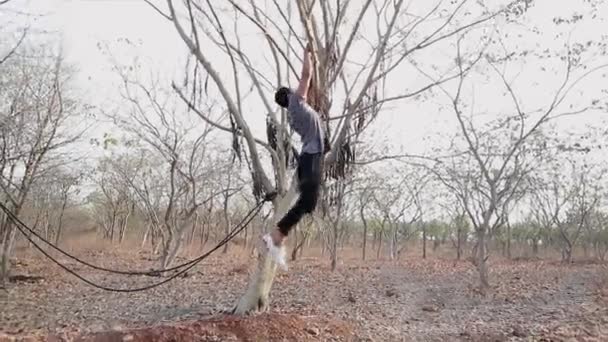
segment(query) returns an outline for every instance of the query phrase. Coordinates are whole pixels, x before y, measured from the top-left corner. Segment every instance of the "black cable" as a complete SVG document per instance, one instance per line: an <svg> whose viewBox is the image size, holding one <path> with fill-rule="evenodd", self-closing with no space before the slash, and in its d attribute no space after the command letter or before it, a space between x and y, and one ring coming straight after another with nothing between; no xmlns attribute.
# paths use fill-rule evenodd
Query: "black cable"
<svg viewBox="0 0 608 342"><path fill-rule="evenodd" d="M27 235L23 229L19 224L16 224L17 229L23 234L30 243L44 255L67 272L88 284L99 289L112 292L137 292L147 290L164 284L172 280L185 273L216 250L220 248L241 232L253 219L261 209L264 202L259 202L250 213L255 212L255 214L248 218L242 226L234 229L219 243L215 247L199 257L191 261L191 265L168 278L160 282L138 288L126 289L112 288L97 284L79 274L61 263L50 255ZM14 215L9 211L10 215L8 216L14 223L18 223L13 220ZM4 206L0 203L0 205L4 210Z"/></svg>
<svg viewBox="0 0 608 342"><path fill-rule="evenodd" d="M35 236L46 244L65 256L77 262L94 269L110 273L126 275L153 275L171 272L182 268L189 265L199 259L199 257L175 266L170 268L145 271L126 271L111 269L91 264L69 253L50 242L38 234L37 232L30 228L8 209L4 204L0 203L0 207L15 224L20 225L30 233ZM264 202L260 202L248 212L236 227L240 227L257 208L261 206Z"/></svg>

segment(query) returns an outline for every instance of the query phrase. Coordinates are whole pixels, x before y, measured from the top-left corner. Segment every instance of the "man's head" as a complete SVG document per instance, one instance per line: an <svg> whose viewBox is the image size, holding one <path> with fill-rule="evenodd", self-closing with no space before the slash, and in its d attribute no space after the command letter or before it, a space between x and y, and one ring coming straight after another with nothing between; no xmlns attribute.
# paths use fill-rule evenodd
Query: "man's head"
<svg viewBox="0 0 608 342"><path fill-rule="evenodd" d="M289 103L289 95L291 92L290 88L284 87L280 87L275 93L275 102L280 106L284 108L287 108Z"/></svg>

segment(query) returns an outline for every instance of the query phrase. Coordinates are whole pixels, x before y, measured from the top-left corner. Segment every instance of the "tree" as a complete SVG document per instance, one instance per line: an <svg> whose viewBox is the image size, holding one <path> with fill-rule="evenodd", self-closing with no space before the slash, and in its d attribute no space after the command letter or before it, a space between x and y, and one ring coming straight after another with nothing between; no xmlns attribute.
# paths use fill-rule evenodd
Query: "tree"
<svg viewBox="0 0 608 342"><path fill-rule="evenodd" d="M608 254L608 216L604 211L594 210L589 216L589 222L587 236L588 243L592 245L594 250L596 259L602 261L606 261L606 257Z"/></svg>
<svg viewBox="0 0 608 342"><path fill-rule="evenodd" d="M223 101L230 120L230 127L212 120L201 111L197 111L203 120L233 135L233 148L239 152L243 141L246 156L250 161L254 192L257 198L276 190L280 195L274 203L276 217L284 212L282 203L288 203L290 198L286 165L291 151L284 112L278 118L270 97L279 84L286 84L290 75L297 75L294 63L298 50L296 46L304 47L303 39L312 43L315 70L309 96L315 109L324 115L328 128L332 122L337 125L330 131L331 149L325 160L329 177L340 178L344 176L355 155L353 136L373 122L373 115L384 104L413 97L455 76L450 72L437 81L414 86L414 90L402 91L403 87L388 90L383 86L388 76L407 69L404 62L418 52L439 46L441 42L467 28L482 24L495 16L496 12L478 3L467 1L457 4L421 4L417 9L409 9L402 0L393 2L368 0L359 6L346 2L332 6L327 2L300 0L283 5L276 1L262 5L252 1L247 4L230 1L223 6L207 0L186 0L183 8L177 8L172 0L167 0L168 14L157 6L150 5L166 19L170 20L196 62L195 74L189 88L214 90ZM274 267L259 266L257 272L268 272L261 276L254 276L249 289L234 312L242 313L267 308L268 294L274 274ZM244 92L249 86L258 94L255 103L267 113L268 142L255 137L244 112L246 96ZM231 77L223 76L217 69L218 62L212 59L211 49L222 53L222 59L230 61ZM251 47L246 47L241 38L244 31L261 32L263 40ZM251 63L252 48L268 57L272 62L268 68ZM175 92L196 111L198 107L186 97L184 88L174 85ZM262 163L262 156L270 157L274 184ZM372 38L360 29L364 25L377 27ZM333 117L329 116L334 103L339 103L341 113ZM234 24L231 28L221 19L229 17ZM215 89L202 86L210 80ZM360 47L365 51L362 55L355 53ZM416 15L405 15L408 10L415 11ZM298 29L293 23L302 23L302 29ZM266 75L273 75L276 81L270 81ZM268 49L260 50L261 44L267 45ZM340 85L345 89L334 93ZM179 19L183 14L187 20Z"/></svg>
<svg viewBox="0 0 608 342"><path fill-rule="evenodd" d="M21 53L3 62L0 66L0 86L3 90L0 96L0 198L14 215L19 216L34 183L43 175L47 175L65 164L65 160L60 157L64 148L80 138L85 129L78 122L72 121L86 109L70 91L71 71L57 52L44 46L37 49L23 49ZM9 270L9 259L12 252L16 231L11 220L4 215L0 217L0 281L6 281Z"/></svg>
<svg viewBox="0 0 608 342"><path fill-rule="evenodd" d="M470 224L468 218L465 213L458 214L452 219L451 224L452 228L455 229L455 237L452 233L452 242L457 251L456 260L460 260L462 256L462 252L465 247L470 231Z"/></svg>
<svg viewBox="0 0 608 342"><path fill-rule="evenodd" d="M370 211L375 192L380 190L378 186L379 180L380 179L378 174L371 173L370 175L366 175L363 179L358 179L358 188L357 192L359 217L363 226L362 237L362 260L366 259L367 242L369 230L369 226L368 219L370 215L369 211ZM364 185L360 185L363 181Z"/></svg>
<svg viewBox="0 0 608 342"><path fill-rule="evenodd" d="M228 213L229 198L242 188L232 182L225 184L224 176L234 173L230 155L221 149L213 153L213 146L209 134L213 127L209 125L193 125L191 112L178 101L172 101L169 91L161 87L157 79L150 80L150 85L146 85L139 78L137 65L130 73L127 69L116 66L116 70L121 77L124 98L131 104L126 113L121 112L110 114L117 126L125 130L134 139L129 145L136 144L141 145L140 149L146 160L140 159L135 168L139 170L133 177L129 177L131 171L119 167L117 171L122 177L137 199L143 204L141 208L148 224L153 227L152 232L159 232L162 244L161 268L168 267L179 251L187 229L192 228L192 222L201 206L221 195L226 229L229 229L230 221Z"/></svg>
<svg viewBox="0 0 608 342"><path fill-rule="evenodd" d="M417 231L416 227L414 224L422 218L423 210L420 198L429 179L426 174L414 168L409 170L403 168L398 170L399 176L386 176L382 185L373 195L373 199L381 216L383 224L387 224L389 229L387 239L389 250L389 258L392 260L398 258L403 247L401 243L410 239ZM392 175L395 173L388 173Z"/></svg>
<svg viewBox="0 0 608 342"><path fill-rule="evenodd" d="M460 130L458 139L449 147L462 153L447 160L438 161L433 169L436 175L457 197L472 223L476 233L475 262L479 272L481 290L485 293L489 287L487 259L488 255L487 242L493 232L504 224L514 203L524 195L529 176L547 157L543 152L546 145L541 130L549 121L603 108L604 104L593 97L599 95L594 92L582 97L574 97L574 91L582 81L606 67L601 61L595 65L586 65L581 62L590 56L595 56L604 53L593 45L565 44L567 55L563 56L562 51L547 53L536 50L511 53L506 41L506 33L469 30L455 39L454 51L460 75L449 89L443 85L439 87L446 98ZM529 65L534 57L547 64L551 61L561 64L561 82L548 98L548 103L538 103L529 98L530 105L521 97L522 91L518 91L517 83L513 81L509 66L517 62L523 57ZM475 89L469 91L469 84L478 80L497 81L510 104L508 110L510 114L495 118L491 116L498 104L478 104ZM478 47L480 40L485 47L483 51L464 52L468 44ZM467 147L460 150L459 143ZM522 14L517 12L516 17Z"/></svg>
<svg viewBox="0 0 608 342"><path fill-rule="evenodd" d="M31 206L35 214L35 219L31 229L36 229L37 225L41 225L47 240L54 241L55 245L59 245L63 229L64 216L67 208L74 205L77 199L72 198L80 192L78 187L81 183L82 176L82 172L75 172L61 167L48 174L43 174L32 183L30 200Z"/></svg>
<svg viewBox="0 0 608 342"><path fill-rule="evenodd" d="M599 204L602 189L601 180L605 174L604 170L597 168L593 169L587 164L580 165L571 159L567 165L569 170L564 170L555 164L555 171L551 172L551 176L542 187L537 187L534 198L537 203L536 213L543 227L550 232L553 239L562 253L562 261L567 262L572 262L574 248L579 241L585 229L591 225L592 214Z"/></svg>
<svg viewBox="0 0 608 342"><path fill-rule="evenodd" d="M88 196L88 202L92 204L90 208L93 221L102 229L102 236L112 242L116 240L120 243L122 243L128 228L130 218L136 208L137 198L132 189L131 185L145 161L141 158L129 158L128 155L115 156L111 154L100 159L96 168L93 173L93 182L97 186L97 190ZM111 141L116 144L114 139L106 135L106 143Z"/></svg>

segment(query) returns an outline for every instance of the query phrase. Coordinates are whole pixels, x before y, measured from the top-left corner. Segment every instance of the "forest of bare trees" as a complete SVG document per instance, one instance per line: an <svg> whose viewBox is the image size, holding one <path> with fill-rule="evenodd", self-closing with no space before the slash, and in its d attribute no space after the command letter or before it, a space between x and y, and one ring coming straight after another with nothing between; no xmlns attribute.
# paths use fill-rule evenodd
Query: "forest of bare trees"
<svg viewBox="0 0 608 342"><path fill-rule="evenodd" d="M603 152L607 147L604 120L580 120L607 112L607 40L572 33L584 21L602 20L603 1L585 1L571 15L536 24L527 17L537 1L519 0L508 2L453 1L253 1L166 0L144 2L159 22L170 23L171 32L183 45L184 61L178 73L153 70L135 60L115 60L110 47L105 48L118 95L115 108L94 107L81 97L75 77L78 69L68 63L56 39L23 25L0 26L0 203L34 230L59 247L71 238L92 233L98 241L121 248L125 244L152 254L158 268L171 267L186 250L204 251L223 238L248 210L272 191L280 194L222 252L244 247L256 268L232 312L243 313L267 309L276 268L259 248L259 237L276 223L296 196L293 176L300 142L288 126L287 113L274 104L273 95L278 85L297 85L302 51L308 42L312 44L314 73L308 99L323 118L332 150L326 155L322 200L314 214L302 221L289 240L292 263L308 253L320 253L332 271L340 268L342 256L396 262L413 256L471 261L477 271L475 282L483 294L493 287L492 269L495 259L526 260L556 259L566 264L582 260L608 261L608 170ZM391 112L411 118L425 113L399 112L405 103L439 113L449 132L438 129L422 142L424 149L388 149L375 127ZM18 251L33 249L6 213L0 212L0 283L8 287L13 259ZM582 130L562 128L585 121ZM0 0L0 13L11 4Z"/></svg>

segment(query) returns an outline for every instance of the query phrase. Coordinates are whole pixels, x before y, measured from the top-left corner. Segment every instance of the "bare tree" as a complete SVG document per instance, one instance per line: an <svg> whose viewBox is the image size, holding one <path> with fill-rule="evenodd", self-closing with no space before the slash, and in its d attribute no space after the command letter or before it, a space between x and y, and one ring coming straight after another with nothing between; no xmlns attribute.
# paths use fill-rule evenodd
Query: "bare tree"
<svg viewBox="0 0 608 342"><path fill-rule="evenodd" d="M589 220L589 224L587 228L588 241L593 247L596 259L601 261L605 261L608 254L608 215L604 212L599 210L595 210L590 216Z"/></svg>
<svg viewBox="0 0 608 342"><path fill-rule="evenodd" d="M379 191L378 186L374 180L378 181L377 175L369 175L362 179L358 179L358 190L357 194L358 200L358 210L359 218L363 226L362 237L362 260L366 259L367 244L369 229L369 225L368 221L370 208L375 191ZM361 182L365 182L362 186Z"/></svg>
<svg viewBox="0 0 608 342"><path fill-rule="evenodd" d="M116 240L120 243L123 241L129 224L129 220L136 208L136 197L130 186L145 161L141 158L130 158L124 155L118 156L109 155L100 160L93 174L93 181L98 190L89 195L88 201L92 204L91 209L91 216L96 223L102 230L103 237L112 242Z"/></svg>
<svg viewBox="0 0 608 342"><path fill-rule="evenodd" d="M126 113L113 114L112 117L117 125L142 141L145 149L153 156L154 164L145 166L143 174L154 175L154 183L146 183L145 179L130 179L129 184L135 195L144 203L143 208L149 222L160 234L162 244L161 267L167 267L179 252L186 230L191 227L191 222L198 209L213 198L223 194L225 211L224 219L228 219L227 208L229 198L241 188L220 186L222 181L217 178L230 173L232 168L229 163L230 155L220 150L217 154L210 153L212 144L208 137L212 128L209 124L202 127L193 124L187 107L171 101L168 91L162 89L156 80L150 81L151 85L145 86L134 71L131 75L123 69L117 68L123 82L124 97L131 105ZM231 223L227 220L226 227Z"/></svg>
<svg viewBox="0 0 608 342"><path fill-rule="evenodd" d="M74 196L79 193L79 187L82 176L82 172L73 172L64 168L59 168L51 173L42 175L34 181L31 187L30 194L28 202L32 202L30 207L35 211L35 219L33 225L33 229L40 225L47 240L55 242L55 245L59 245L63 230L63 225L65 213L69 206L73 206L75 202Z"/></svg>
<svg viewBox="0 0 608 342"><path fill-rule="evenodd" d="M214 121L205 113L198 111L201 118L217 128L234 135L234 149L241 150L241 141L245 144L246 157L250 160L255 194L260 198L265 193L276 191L280 194L275 203L275 217L282 214L283 203L289 203L287 166L291 151L285 113L278 116L271 100L272 94L279 84L287 84L290 76L297 76L295 64L299 50L305 45L304 40L312 43L315 70L309 96L313 106L324 116L330 133L331 149L326 159L327 174L339 179L346 173L354 155L354 136L372 122L373 116L383 104L414 97L438 84L457 76L453 69L438 80L403 92L385 92L384 82L391 73L397 73L416 52L434 47L465 29L488 21L497 14L477 3L466 1L461 3L421 5L415 9L407 7L405 1L365 1L357 6L352 2L339 3L335 6L328 3L302 0L285 4L275 1L263 4L252 1L240 3L229 1L223 5L201 0L185 0L183 8L177 8L174 1L167 0L167 11L148 3L164 18L171 21L196 62L195 73L190 88L210 90L206 86L209 79L223 101L230 120L230 126ZM241 313L267 308L268 295L274 274L274 266L265 267L264 256L245 296L234 312ZM266 114L269 134L267 143L255 137L250 127L250 122L244 111L247 88L254 89L259 97L257 102ZM212 60L210 49L221 51L230 64L232 75L225 78L217 69L218 61ZM245 30L263 33L263 41L247 47L241 38ZM267 68L251 62L252 49L269 57L272 65ZM271 160L274 184L263 166L261 148ZM195 110L197 106L188 97L182 87L174 86L175 92ZM341 98L339 113L333 117L329 114L337 98ZM376 27L371 36L361 30L362 25ZM362 56L354 52L360 48L368 51ZM267 49L260 51L260 44L266 45ZM226 25L228 16L232 25Z"/></svg>
<svg viewBox="0 0 608 342"><path fill-rule="evenodd" d="M586 112L598 108L596 100L572 105L568 100L574 89L582 80L606 66L589 67L578 63L585 50L570 50L568 57L563 59L563 80L551 97L549 102L540 109L527 109L515 87L505 70L510 61L515 60L513 55L498 57L489 51L482 53L462 54L462 47L466 36L460 36L455 42L456 58L461 75L451 91L441 86L442 91L448 98L460 129L460 136L466 147L467 154L438 163L434 169L437 176L458 198L470 219L476 232L475 260L480 276L481 289L485 292L489 287L487 264L488 253L487 242L492 232L503 224L514 200L522 196L522 187L526 184L529 175L547 156L542 153L546 144L539 129L549 121L562 117ZM466 92L466 79L472 79L472 65L482 70L482 62L501 84L510 101L514 114L475 126L475 94ZM471 116L466 115L466 111L472 111ZM480 36L474 35L477 42Z"/></svg>
<svg viewBox="0 0 608 342"><path fill-rule="evenodd" d="M14 56L0 65L0 86L3 90L0 96L0 192L1 199L14 215L19 216L29 194L32 185L40 175L49 173L66 162L59 157L64 147L77 140L83 132L78 124L70 121L84 109L69 91L70 71L63 61L62 56L45 47L35 50L25 50L21 58ZM11 221L5 216L1 216L0 227L0 243L1 253L0 278L4 281L8 277L9 265L8 260L11 254L16 232Z"/></svg>
<svg viewBox="0 0 608 342"><path fill-rule="evenodd" d="M323 232L326 238L325 240L329 248L331 264L331 270L335 271L337 267L339 248L340 241L344 238L348 227L344 224L349 208L349 198L353 193L353 187L354 183L352 177L346 177L332 182L326 190L329 194L327 200L324 204L325 205L324 212L325 223L318 223L319 226L323 226Z"/></svg>
<svg viewBox="0 0 608 342"><path fill-rule="evenodd" d="M423 211L421 204L420 196L428 179L423 172L423 170L412 169L405 173L401 169L398 177L393 176L385 178L384 184L372 195L378 211L381 215L383 224L387 224L389 229L387 238L389 257L392 260L398 258L403 248L402 242L409 240L417 231L416 227L414 223L421 219Z"/></svg>
<svg viewBox="0 0 608 342"><path fill-rule="evenodd" d="M601 180L605 174L602 170L592 170L586 162L581 168L575 160L571 160L565 164L569 170L563 170L564 165L560 166L555 165L555 171L551 172L544 185L535 187L534 198L536 205L536 214L540 224L548 231L553 232L552 236L562 254L562 261L567 262L572 262L574 248L579 241L585 229L589 227L592 221L592 215L598 206L601 196Z"/></svg>
<svg viewBox="0 0 608 342"><path fill-rule="evenodd" d="M435 202L444 215L442 215L448 223L449 237L453 247L456 251L456 261L462 260L461 259L469 237L471 225L465 210L458 198L452 192L438 191L435 195Z"/></svg>

